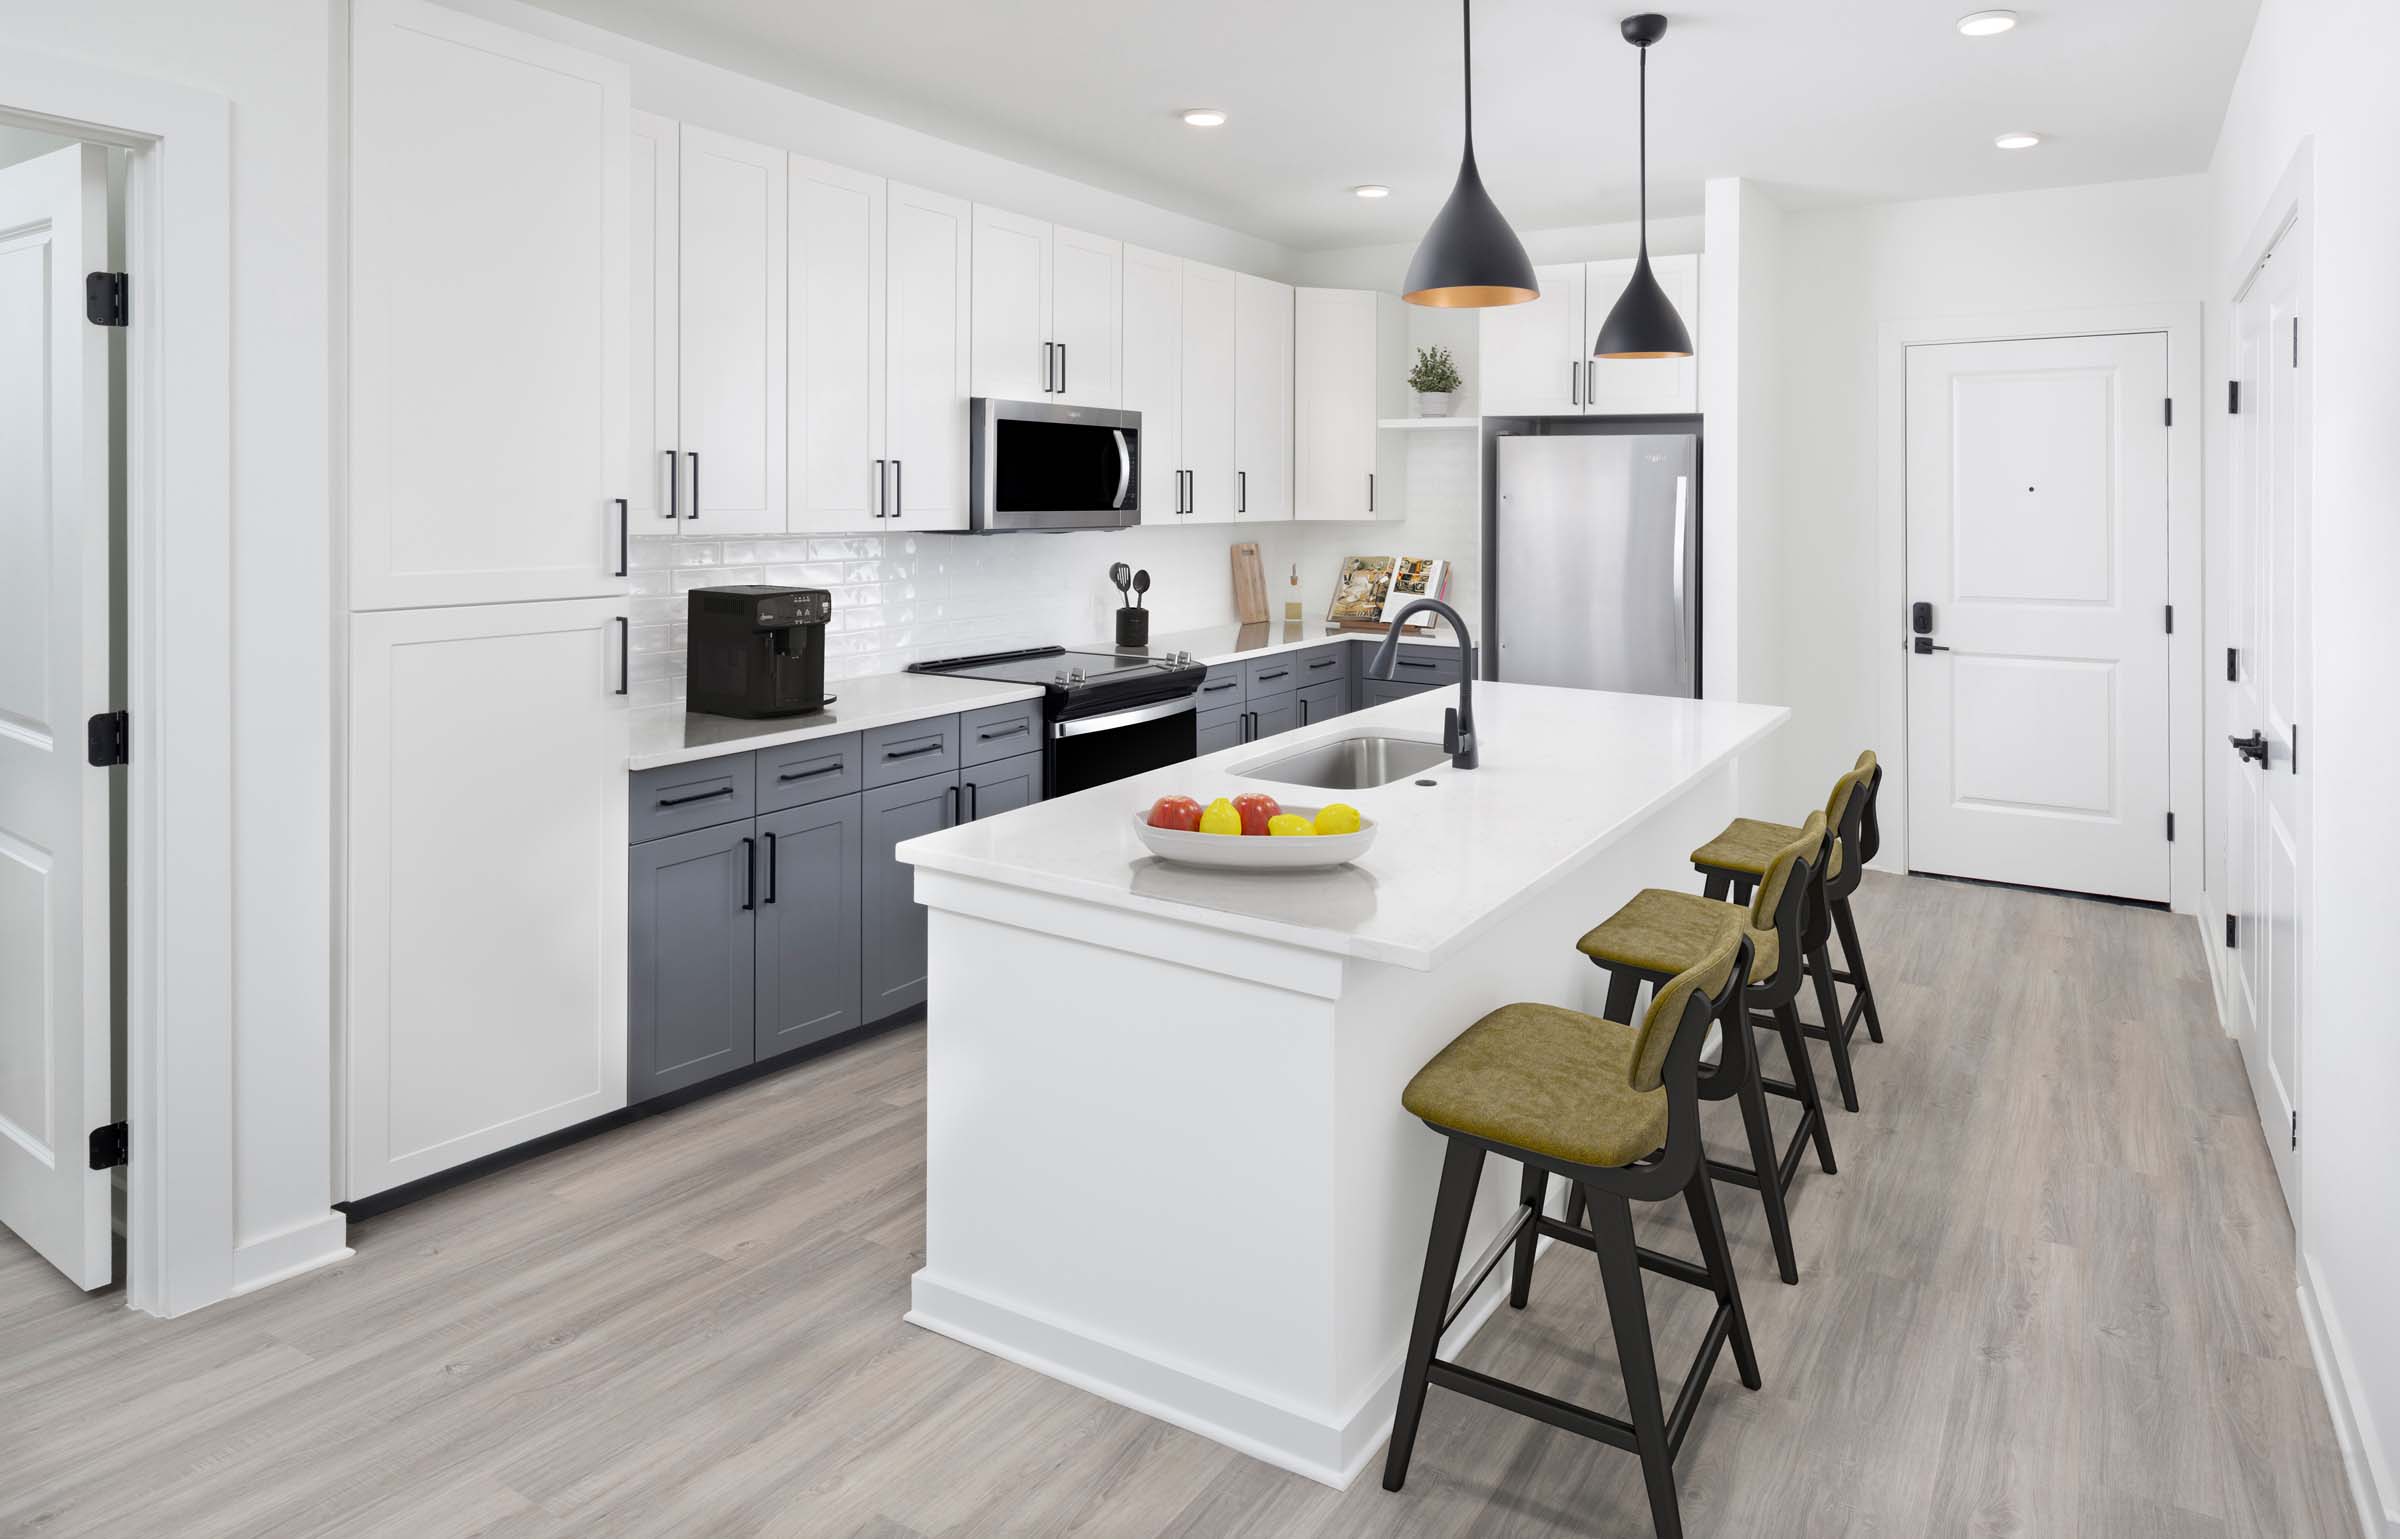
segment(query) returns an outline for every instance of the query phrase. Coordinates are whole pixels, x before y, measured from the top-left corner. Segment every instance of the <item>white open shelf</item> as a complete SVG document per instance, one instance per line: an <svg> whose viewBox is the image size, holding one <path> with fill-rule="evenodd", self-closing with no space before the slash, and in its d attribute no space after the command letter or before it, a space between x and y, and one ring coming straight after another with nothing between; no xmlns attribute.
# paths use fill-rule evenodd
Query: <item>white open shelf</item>
<svg viewBox="0 0 2400 1539"><path fill-rule="evenodd" d="M1438 429L1471 430L1479 427L1481 418L1474 416L1453 416L1449 417L1403 417L1379 419L1378 427L1382 429L1409 430L1427 430Z"/></svg>

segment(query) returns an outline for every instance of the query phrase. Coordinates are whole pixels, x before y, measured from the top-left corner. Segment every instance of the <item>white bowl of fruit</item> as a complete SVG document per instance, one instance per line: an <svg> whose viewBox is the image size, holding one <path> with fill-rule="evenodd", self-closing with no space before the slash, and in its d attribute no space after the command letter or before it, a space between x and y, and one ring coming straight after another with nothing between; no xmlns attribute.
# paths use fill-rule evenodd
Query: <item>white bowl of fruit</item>
<svg viewBox="0 0 2400 1539"><path fill-rule="evenodd" d="M1347 863L1364 854L1374 841L1378 825L1344 802L1314 808L1282 804L1264 793L1252 792L1205 802L1181 795L1164 796L1132 815L1137 834L1152 854L1166 860L1213 867L1273 871L1323 869Z"/></svg>

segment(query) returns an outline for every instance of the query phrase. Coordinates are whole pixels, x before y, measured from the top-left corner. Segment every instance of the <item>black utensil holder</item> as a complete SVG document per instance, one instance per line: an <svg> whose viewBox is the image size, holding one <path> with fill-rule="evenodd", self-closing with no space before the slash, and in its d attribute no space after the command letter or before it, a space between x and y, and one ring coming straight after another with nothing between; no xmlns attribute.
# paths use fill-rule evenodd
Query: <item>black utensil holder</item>
<svg viewBox="0 0 2400 1539"><path fill-rule="evenodd" d="M1116 612L1116 643L1121 646L1146 645L1148 641L1150 612L1146 608L1120 607Z"/></svg>

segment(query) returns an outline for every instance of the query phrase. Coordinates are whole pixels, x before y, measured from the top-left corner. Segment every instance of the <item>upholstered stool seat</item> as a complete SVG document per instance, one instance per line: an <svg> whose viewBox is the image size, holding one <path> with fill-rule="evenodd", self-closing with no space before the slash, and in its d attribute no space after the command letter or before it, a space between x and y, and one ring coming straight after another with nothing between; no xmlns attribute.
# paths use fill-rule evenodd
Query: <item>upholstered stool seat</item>
<svg viewBox="0 0 2400 1539"><path fill-rule="evenodd" d="M1743 924L1742 909L1698 894L1655 888L1643 890L1603 923L1585 934L1577 943L1578 951L1602 965L1626 965L1643 972L1671 976L1717 943L1729 927ZM1780 963L1779 939L1774 928L1748 930L1753 946L1752 979L1773 978ZM1802 835L1797 828L1790 830L1777 851L1794 844Z"/></svg>
<svg viewBox="0 0 2400 1539"><path fill-rule="evenodd" d="M1738 817L1709 843L1692 852L1691 861L1699 868L1738 872L1756 878L1763 875L1776 853L1800 835L1800 827ZM1844 868L1844 847L1837 840L1826 862L1826 879L1837 879Z"/></svg>
<svg viewBox="0 0 2400 1539"><path fill-rule="evenodd" d="M1402 1093L1403 1108L1428 1123L1567 1163L1611 1168L1630 1164L1657 1150L1666 1132L1668 1113L1665 1089L1636 1090L1630 1084L1636 1028L1548 1004L1520 1003L1501 1007L1477 1021L1422 1068Z"/></svg>

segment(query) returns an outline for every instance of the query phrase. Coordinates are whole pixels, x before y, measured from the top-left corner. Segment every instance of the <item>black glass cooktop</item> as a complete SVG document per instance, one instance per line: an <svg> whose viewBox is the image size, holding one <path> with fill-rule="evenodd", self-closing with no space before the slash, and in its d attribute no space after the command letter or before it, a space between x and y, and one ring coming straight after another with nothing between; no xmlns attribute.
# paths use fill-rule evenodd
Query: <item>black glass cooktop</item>
<svg viewBox="0 0 2400 1539"><path fill-rule="evenodd" d="M1125 652L1071 651L1061 647L1044 647L925 661L909 665L908 671L1043 686L1053 719L1196 692L1206 668Z"/></svg>

